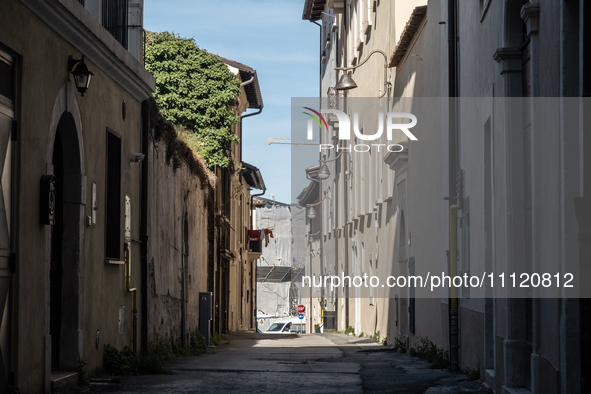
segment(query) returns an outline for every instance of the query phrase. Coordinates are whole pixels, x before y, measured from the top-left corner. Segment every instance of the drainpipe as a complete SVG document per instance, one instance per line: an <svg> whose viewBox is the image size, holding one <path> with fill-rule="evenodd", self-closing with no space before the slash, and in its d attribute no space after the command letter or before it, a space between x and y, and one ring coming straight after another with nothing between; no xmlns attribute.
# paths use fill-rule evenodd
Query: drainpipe
<svg viewBox="0 0 591 394"><path fill-rule="evenodd" d="M252 213L253 211L253 201L254 197L258 197L264 195L266 191L266 187L265 189L263 189L262 193L255 194L251 195L250 201L251 211L250 219L251 225L251 229L253 229L254 225L254 217Z"/></svg>
<svg viewBox="0 0 591 394"><path fill-rule="evenodd" d="M242 137L242 119L253 116L258 115L262 112L263 108L262 106L258 111L244 115L240 115L240 137ZM250 79L242 83L241 83L240 87L243 87L248 85L254 82L255 77L253 73ZM242 143L240 143L240 160L242 160Z"/></svg>
<svg viewBox="0 0 591 394"><path fill-rule="evenodd" d="M456 113L457 81L456 77L457 67L457 30L456 22L457 0L448 0L448 71L449 107L449 166L448 171L450 211L450 231L449 238L450 276L456 274L457 268L457 218L456 214L457 210L462 208L458 204L461 196L456 196L457 148L457 126ZM458 348L459 329L458 326L458 307L457 290L452 284L451 293L451 297L449 301L449 324L450 346L450 358L452 371L456 371L459 365Z"/></svg>
<svg viewBox="0 0 591 394"><path fill-rule="evenodd" d="M130 242L125 242L124 247L125 262L126 282L126 290L133 294L133 340L132 338L133 354L136 355L137 353L137 288L130 288L131 276L131 259Z"/></svg>
<svg viewBox="0 0 591 394"><path fill-rule="evenodd" d="M240 87L241 87L251 84L254 80L254 74L249 80L242 83L241 83Z"/></svg>
<svg viewBox="0 0 591 394"><path fill-rule="evenodd" d="M141 140L142 148L142 152L145 156L141 164L141 197L140 220L140 252L141 274L141 298L142 302L141 309L141 346L142 352L147 352L147 301L148 277L147 273L148 267L147 259L148 241L147 223L148 213L148 174L149 152L149 136L150 122L149 118L150 108L149 100L144 100L141 105L142 119L142 135ZM134 321L137 322L137 310L134 314ZM134 336L137 331L134 326ZM134 339L134 347L136 342Z"/></svg>
<svg viewBox="0 0 591 394"><path fill-rule="evenodd" d="M322 25L314 21L309 22L313 23L319 27L319 47L320 45L319 52L319 109L318 111L319 113L322 106L322 54Z"/></svg>
<svg viewBox="0 0 591 394"><path fill-rule="evenodd" d="M243 115L241 115L240 118L242 120L244 118L257 115L261 113L263 108L262 107L257 111L249 114ZM254 80L254 74L253 74L250 79L242 83L241 83L240 87L243 87L251 84Z"/></svg>
<svg viewBox="0 0 591 394"><path fill-rule="evenodd" d="M350 248L347 228L349 225L349 201L348 197L351 186L346 181L344 191L343 206L346 212L343 216L345 221L344 226L345 231L343 232L344 236L345 252L345 263L344 267L345 275L349 276L349 254ZM343 16L341 20L341 25L343 37L340 41L342 46L343 64L346 67L348 59L347 55L348 53L347 43L348 37L348 29L344 27L348 17L347 12L349 8L345 6L343 12ZM349 289L347 286L344 290L345 296L345 330L348 328L350 323L349 318L350 313L349 298ZM343 108L346 112L347 95L343 99ZM350 168L352 162L350 156L349 159L348 168ZM337 55L338 53L338 46L337 48Z"/></svg>
<svg viewBox="0 0 591 394"><path fill-rule="evenodd" d="M452 280L451 290L450 309L450 345L451 369L455 371L458 367L458 302L457 289L454 285ZM457 274L457 211L462 208L459 204L450 205L449 228L450 268L450 277L454 278Z"/></svg>
<svg viewBox="0 0 591 394"><path fill-rule="evenodd" d="M323 42L322 25L314 21L310 21L319 27L319 108L318 112L321 112L322 104L322 44ZM321 209L320 234L319 240L320 248L320 275L324 277L324 243L322 238L323 236L323 224L324 220L323 217L324 213ZM320 288L320 297L322 303L325 299L324 288ZM320 181L319 188L319 198L322 199L322 184ZM324 325L323 316L323 312L322 310L321 320L318 325ZM320 133L319 138L320 142L322 142L322 136ZM319 159L323 159L320 153L319 155Z"/></svg>
<svg viewBox="0 0 591 394"><path fill-rule="evenodd" d="M251 293L253 293L253 303L254 314L253 318L254 322L253 328L258 326L257 320L256 314L257 316L257 296L254 296L257 293L254 293L256 289L256 281L254 287L251 283ZM251 195L250 202L250 214L251 230L254 226L253 222L254 220L253 211L253 201L254 197L256 197L264 195L266 191L265 187L262 192L257 194ZM254 265L253 279L256 280L257 276L257 267L256 263L250 263ZM251 245L248 245L248 249L249 247Z"/></svg>
<svg viewBox="0 0 591 394"><path fill-rule="evenodd" d="M244 115L241 115L240 119L242 120L242 119L253 116L258 115L262 112L263 108L261 107L258 111Z"/></svg>
<svg viewBox="0 0 591 394"><path fill-rule="evenodd" d="M240 118L241 120L245 118L257 115L261 113L263 109L262 106L258 111L240 116ZM254 81L254 73L249 80L244 82L239 86L242 87L246 86L250 84Z"/></svg>

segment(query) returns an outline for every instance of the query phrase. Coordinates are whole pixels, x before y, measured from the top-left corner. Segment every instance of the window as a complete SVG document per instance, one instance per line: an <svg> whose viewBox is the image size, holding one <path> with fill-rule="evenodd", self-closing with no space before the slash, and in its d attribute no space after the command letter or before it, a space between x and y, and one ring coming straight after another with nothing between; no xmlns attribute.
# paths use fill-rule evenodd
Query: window
<svg viewBox="0 0 591 394"><path fill-rule="evenodd" d="M128 0L102 0L102 24L109 32L124 48L128 49Z"/></svg>
<svg viewBox="0 0 591 394"><path fill-rule="evenodd" d="M121 139L108 129L107 132L107 157L106 180L106 208L105 212L106 222L105 228L106 258L116 260L120 259L121 240L121 236L120 232L121 228L120 206L121 200Z"/></svg>
<svg viewBox="0 0 591 394"><path fill-rule="evenodd" d="M281 332L283 328L285 323L274 323L266 330L269 332Z"/></svg>

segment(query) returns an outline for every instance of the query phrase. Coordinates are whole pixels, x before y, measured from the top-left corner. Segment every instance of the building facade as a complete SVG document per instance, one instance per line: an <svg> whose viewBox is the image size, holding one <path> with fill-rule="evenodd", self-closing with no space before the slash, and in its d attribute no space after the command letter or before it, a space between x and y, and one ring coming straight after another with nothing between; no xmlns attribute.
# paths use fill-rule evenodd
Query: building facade
<svg viewBox="0 0 591 394"><path fill-rule="evenodd" d="M6 17L0 29L3 122L4 190L3 267L2 370L0 374L0 386L10 384L24 392L49 392L53 371L76 371L80 358L93 367L101 365L103 344L109 343L120 348L125 345L134 346L139 339L133 328L136 293L128 291L126 272L134 278L140 278L140 266L127 267L126 253L139 259L140 245L128 241L139 237L141 181L140 165L128 158L130 153L142 152L142 104L154 89L155 80L142 66L142 45L129 45L135 34L127 31L127 25L142 25L141 1L134 4L128 20L127 10L108 8L112 2L87 1L86 7L76 1L39 2L35 1L3 1L0 11ZM69 58L84 61L93 76L84 96L77 90ZM140 315L134 323L142 324Z"/></svg>
<svg viewBox="0 0 591 394"><path fill-rule="evenodd" d="M435 1L423 2L305 1L304 19L318 20L327 14L338 13L340 65L354 66L362 63L374 48L386 53L386 81L378 54L350 74L358 86L322 103L322 108L336 108L346 113L411 112L419 119L416 142L401 133L378 141L403 145L403 152L342 153L340 157L333 150L319 162L326 164L331 176L321 182L323 195L331 196L331 206L323 206L324 243L335 243L342 259L323 253L323 265L332 266L335 259L340 270L381 276L426 275L430 268L462 275L477 272L554 272L564 276L574 267L581 277L586 274L586 244L588 173L583 170L589 144L581 143L588 125L586 101L589 83L588 29L584 21L590 10L585 2L519 1ZM544 299L536 289L525 294L490 289L485 293L463 288L447 297L416 297L410 288L398 288L386 299L348 295L335 303L347 305L339 315L339 330L352 325L356 333L387 333L387 339L411 347L425 337L449 353L453 368L479 370L481 378L497 392L587 392L589 364L585 349L588 344L588 300L570 297L565 288ZM372 134L379 126L376 119L363 119L359 127L364 134ZM333 143L338 125L329 121L328 133L321 136L321 143ZM331 85L337 87L343 71L338 73ZM354 99L363 98L373 109ZM328 220L332 209L335 225Z"/></svg>
<svg viewBox="0 0 591 394"><path fill-rule="evenodd" d="M0 3L0 12L4 17L0 30L0 138L3 155L0 245L0 317L0 392L12 387L25 393L47 392L78 380L77 372L82 360L91 376L102 372L104 347L108 344L120 350L127 346L135 353L147 350L149 344L160 339L186 346L190 334L200 326L199 293L211 292L214 314L208 322L211 332L254 328L256 285L254 259L245 243L251 219L250 189L266 189L259 170L242 162L240 143L227 152L234 166L210 173L203 162L178 140L174 126L162 118L150 97L155 88L155 78L143 67L143 1L88 0L32 1L10 0ZM233 111L242 119L233 126L233 132L242 139L242 122L249 107L261 112L263 105L255 69L233 62L227 66L243 84ZM173 163L168 160L168 144L175 144Z"/></svg>
<svg viewBox="0 0 591 394"><path fill-rule="evenodd" d="M319 154L319 169L324 163L329 171L329 176L318 183L318 202L322 201L313 225L319 228L318 241L323 275L378 275L386 277L392 272L389 262L395 252L391 240L395 236L397 215L392 200L395 195L392 175L383 161L384 151L374 155L352 152L338 152L334 149ZM338 109L352 116L350 98L374 98L382 96L380 100L367 104L380 106L380 112L385 112L392 96L391 86L394 74L392 69L383 67L388 55L393 51L414 7L425 3L424 1L386 2L362 1L305 1L302 19L322 21L321 52L325 62L321 63L322 99L319 104L321 109ZM377 296L363 298L358 289L336 289L327 296L321 295L320 299L326 298L326 309L335 320L335 328L342 330L352 327L356 335L379 333L380 339L397 337L396 320L391 319L395 309L408 307L408 294L401 294L392 299ZM349 73L360 87L344 93L335 89L342 74L337 68L358 66ZM328 128L320 134L320 144L337 144L338 124L336 116L327 115ZM364 119L362 129L373 130L378 125ZM361 112L363 103L359 100L355 110ZM308 205L313 201L299 201Z"/></svg>

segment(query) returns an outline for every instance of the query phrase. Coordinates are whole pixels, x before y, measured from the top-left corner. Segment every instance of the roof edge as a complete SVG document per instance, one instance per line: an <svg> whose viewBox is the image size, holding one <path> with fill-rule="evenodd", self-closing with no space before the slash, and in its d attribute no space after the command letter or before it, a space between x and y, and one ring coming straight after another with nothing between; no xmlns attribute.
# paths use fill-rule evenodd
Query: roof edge
<svg viewBox="0 0 591 394"><path fill-rule="evenodd" d="M395 48L389 62L388 67L396 67L401 63L413 40L413 39L425 17L427 12L427 5L415 7L411 14L411 16L405 27Z"/></svg>

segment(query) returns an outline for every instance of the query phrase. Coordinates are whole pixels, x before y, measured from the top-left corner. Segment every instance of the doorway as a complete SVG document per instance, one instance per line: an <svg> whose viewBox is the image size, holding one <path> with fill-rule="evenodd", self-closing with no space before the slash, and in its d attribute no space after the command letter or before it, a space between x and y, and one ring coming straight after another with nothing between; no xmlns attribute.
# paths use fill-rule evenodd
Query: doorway
<svg viewBox="0 0 591 394"><path fill-rule="evenodd" d="M11 138L13 129L14 111L14 86L15 82L14 75L14 58L0 48L0 391L4 390L11 381L12 366L11 364L13 312L12 308L14 249L13 218L14 214L13 197L14 167L14 143Z"/></svg>
<svg viewBox="0 0 591 394"><path fill-rule="evenodd" d="M54 175L56 178L55 189L56 193L55 206L55 223L51 230L51 250L50 273L50 320L51 350L51 370L58 370L60 365L61 320L62 312L62 254L63 232L63 182L64 178L63 157L63 150L61 142L61 134L58 127L55 139L53 159Z"/></svg>
<svg viewBox="0 0 591 394"><path fill-rule="evenodd" d="M74 371L78 365L78 358L82 355L78 345L82 343L81 323L82 319L80 288L82 279L81 259L83 255L82 242L84 227L85 199L84 190L85 177L81 173L81 159L79 137L73 115L69 112L63 112L56 129L52 157L53 174L56 178L55 187L55 223L50 229L51 240L50 244L51 250L49 272L49 334L51 338L51 370Z"/></svg>

